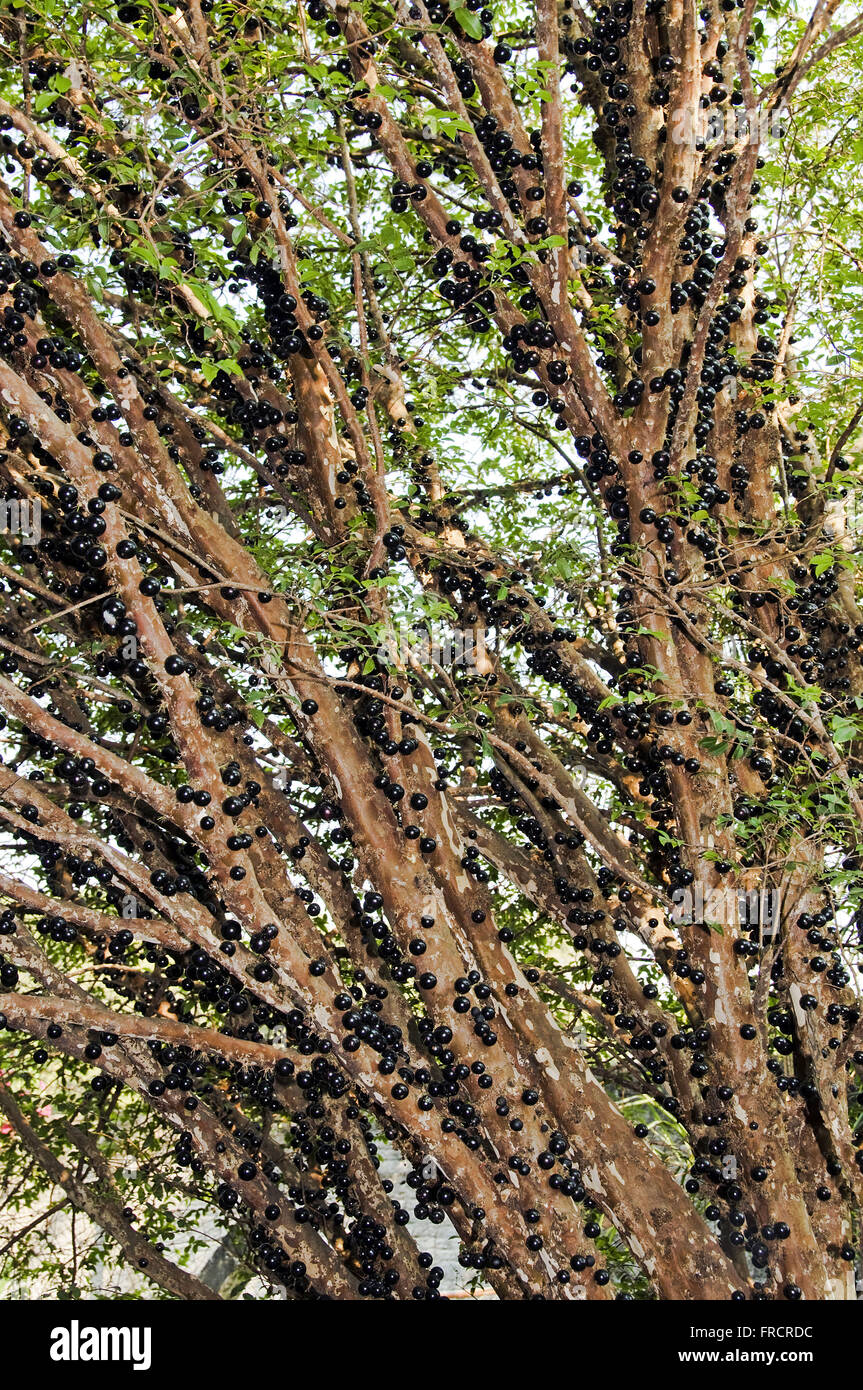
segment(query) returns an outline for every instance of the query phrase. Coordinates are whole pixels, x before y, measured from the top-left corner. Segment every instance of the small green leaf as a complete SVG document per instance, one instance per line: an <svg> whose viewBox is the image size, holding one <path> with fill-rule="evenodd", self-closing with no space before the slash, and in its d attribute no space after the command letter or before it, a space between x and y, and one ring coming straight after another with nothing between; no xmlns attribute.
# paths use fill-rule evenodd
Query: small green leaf
<svg viewBox="0 0 863 1390"><path fill-rule="evenodd" d="M455 10L455 18L463 30L472 38L479 40L483 37L483 30L482 23L478 15L465 8L461 7Z"/></svg>

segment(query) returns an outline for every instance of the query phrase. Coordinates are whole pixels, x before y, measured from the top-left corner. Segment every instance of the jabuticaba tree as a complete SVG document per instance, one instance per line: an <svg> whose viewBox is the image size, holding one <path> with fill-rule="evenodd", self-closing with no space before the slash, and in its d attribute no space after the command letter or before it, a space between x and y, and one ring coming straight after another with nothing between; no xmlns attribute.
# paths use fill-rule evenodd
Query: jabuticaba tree
<svg viewBox="0 0 863 1390"><path fill-rule="evenodd" d="M863 922L863 631L854 537L859 380L861 20L829 0L804 13L782 0L623 0L584 9L575 0L276 2L13 0L0 17L0 459L4 512L0 573L2 1180L13 1229L1 1259L10 1286L86 1290L95 1270L124 1270L143 1297L422 1300L446 1296L422 1223L455 1227L465 1279L502 1299L852 1300L861 1202L859 930ZM227 1284L190 1272L203 1228L233 1253ZM55 1209L79 1214L84 1244L51 1237ZM410 1205L381 1171L382 1145L403 1165Z"/></svg>

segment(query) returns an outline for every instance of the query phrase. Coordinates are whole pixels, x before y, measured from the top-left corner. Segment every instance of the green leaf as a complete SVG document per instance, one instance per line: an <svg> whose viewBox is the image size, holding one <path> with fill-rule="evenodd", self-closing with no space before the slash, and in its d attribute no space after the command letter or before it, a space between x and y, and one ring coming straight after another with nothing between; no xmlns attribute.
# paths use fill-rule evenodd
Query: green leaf
<svg viewBox="0 0 863 1390"><path fill-rule="evenodd" d="M853 719L839 715L834 715L830 720L831 734L834 742L840 744L849 742L860 737L861 730L859 724Z"/></svg>
<svg viewBox="0 0 863 1390"><path fill-rule="evenodd" d="M461 28L472 38L479 40L483 37L483 27L479 16L473 12L463 7L459 7L455 12L455 17Z"/></svg>
<svg viewBox="0 0 863 1390"><path fill-rule="evenodd" d="M835 558L832 552L826 551L815 554L812 558L811 564L816 577L819 577L832 568L835 563Z"/></svg>

